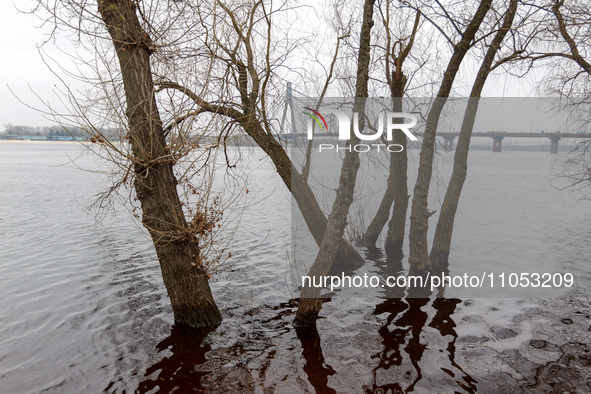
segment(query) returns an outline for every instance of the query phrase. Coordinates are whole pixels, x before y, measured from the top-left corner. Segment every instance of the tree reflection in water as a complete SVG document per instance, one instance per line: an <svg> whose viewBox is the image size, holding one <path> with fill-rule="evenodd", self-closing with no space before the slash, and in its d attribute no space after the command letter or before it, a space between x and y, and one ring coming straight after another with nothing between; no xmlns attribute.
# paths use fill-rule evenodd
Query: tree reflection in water
<svg viewBox="0 0 591 394"><path fill-rule="evenodd" d="M386 315L386 320L378 331L382 339L383 350L374 356L380 361L373 371L373 386L366 391L375 392L390 392L394 393L411 392L423 378L422 364L438 367L444 373L452 377L460 388L468 392L476 392L476 381L466 373L455 361L455 343L458 336L455 330L456 325L451 317L461 299L444 299L444 289L441 289L434 299L423 289L386 288L384 292L385 299L375 307L374 315ZM384 263L381 253L377 250L369 250L367 257L375 261L380 274L383 278L405 274L402 264L402 256L389 256ZM433 343L447 344L446 349L449 365L433 364L433 360L424 361L425 350ZM426 327L431 327L437 330L441 337L421 342L421 334L425 335ZM430 275L448 274L448 265L433 268ZM408 362L415 370L408 369ZM429 371L430 375L438 372Z"/></svg>
<svg viewBox="0 0 591 394"><path fill-rule="evenodd" d="M303 328L296 328L297 337L301 342L303 351L302 352L306 362L304 366L304 371L307 376L309 381L318 393L336 393L336 391L328 386L328 377L336 373L333 368L325 364L324 357L321 346L319 333L315 327Z"/></svg>
<svg viewBox="0 0 591 394"><path fill-rule="evenodd" d="M137 392L146 393L156 389L160 392L172 392L180 388L192 392L202 390L201 378L212 371L198 371L194 366L206 363L206 354L211 350L211 346L204 341L208 334L216 328L194 328L181 324L175 324L172 328L170 335L158 344L157 348L159 352L169 350L172 354L155 363L146 370L145 377L160 371L154 379L146 379L140 383Z"/></svg>
<svg viewBox="0 0 591 394"><path fill-rule="evenodd" d="M145 370L143 379L136 392L208 391L228 391L231 387L246 392L254 391L255 387L272 389L278 384L302 384L303 391L311 389L319 393L335 393L334 379L350 383L352 388L361 382L353 376L343 375L343 366L328 365L325 356L326 351L332 363L339 360L334 352L334 338L343 335L338 332L319 332L316 328L296 329L291 326L296 301L261 308L261 314L272 313L255 319L244 319L242 314L233 315L228 321L234 327L249 330L246 337L234 334L228 338L229 331L195 329L181 325L174 325L169 336L157 345L158 353L169 353ZM476 382L455 361L456 341L458 337L452 316L461 300L444 298L443 289L436 295L422 289L385 288L382 292L382 298L371 313L381 322L377 331L380 350L371 357L377 362L365 365L373 375L370 383L356 387L370 392L407 392L437 387L448 389L455 387L461 392L476 392ZM383 277L405 273L401 258L384 258L378 250L369 250L367 258L373 260L377 273ZM373 337L369 331L356 333L360 346ZM359 325L352 329L362 331L368 328L363 322L363 316L358 316ZM440 267L438 272L432 271L431 276L447 271L447 267ZM328 343L323 351L321 338L325 336ZM294 345L294 341L301 342L301 353Z"/></svg>

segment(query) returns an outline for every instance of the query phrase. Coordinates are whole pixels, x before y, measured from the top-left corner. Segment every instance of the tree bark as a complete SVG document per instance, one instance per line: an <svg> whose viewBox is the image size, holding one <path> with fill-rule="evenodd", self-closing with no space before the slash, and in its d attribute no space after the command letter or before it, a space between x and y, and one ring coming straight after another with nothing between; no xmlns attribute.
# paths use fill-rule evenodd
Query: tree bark
<svg viewBox="0 0 591 394"><path fill-rule="evenodd" d="M394 156L403 152L397 153L390 153L389 162L389 171L386 183L386 189L375 215L362 238L362 244L370 248L375 248L376 242L389 218L390 210L394 201L395 195L395 171L396 169Z"/></svg>
<svg viewBox="0 0 591 394"><path fill-rule="evenodd" d="M164 282L173 308L175 320L195 327L221 324L222 318L211 293L206 272L203 266L197 237L189 230L176 189L177 181L173 171L171 157L166 145L164 133L155 98L150 58L153 47L151 40L140 24L133 1L99 0L98 9L112 39L120 65L126 98L130 141L134 159L135 189L142 208L142 223L150 233L159 259Z"/></svg>
<svg viewBox="0 0 591 394"><path fill-rule="evenodd" d="M557 21L558 25L558 29L561 35L569 47L571 54L570 58L576 62L586 73L591 75L591 64L585 60L585 58L580 54L578 46L576 42L568 32L564 18L560 9L564 4L564 0L555 0L552 8L552 12Z"/></svg>
<svg viewBox="0 0 591 394"><path fill-rule="evenodd" d="M388 226L388 230L385 245L386 254L391 258L401 257L404 253L402 252L405 232L409 197L408 193L407 174L408 165L407 142L406 136L403 132L399 131L394 134L393 143L403 146L403 151L395 154L391 154L392 166L394 167L393 172L394 196L394 205L392 209L392 215ZM402 104L401 99L397 99L400 103L398 112L402 112Z"/></svg>
<svg viewBox="0 0 591 394"><path fill-rule="evenodd" d="M491 0L482 0L476 12L462 35L460 42L456 44L446 70L438 93L429 113L423 139L419 162L417 181L414 188L411 212L409 265L411 274L427 272L431 267L429 258L427 236L429 218L432 214L428 209L428 193L432 175L436 132L440 116L462 61L470 46L486 14L491 6Z"/></svg>
<svg viewBox="0 0 591 394"><path fill-rule="evenodd" d="M328 220L322 211L311 188L302 175L297 171L288 155L283 148L274 137L266 133L258 122L243 122L243 128L255 141L269 157L274 164L278 173L292 194L300 210L310 232L318 245L320 246L328 224ZM365 261L361 255L347 242L341 236L335 248L336 252L334 259L334 263L344 264L358 267L363 265Z"/></svg>
<svg viewBox="0 0 591 394"><path fill-rule="evenodd" d="M303 216L307 226L317 244L320 245L327 223L327 219L316 200L315 196L305 179L295 168L284 147L280 145L273 135L266 131L254 112L247 104L243 106L244 113L233 108L211 104L202 99L189 89L173 82L159 82L160 89L175 89L185 94L205 111L225 116L237 122L243 129L267 155L273 163L277 172L294 197ZM343 239L340 239L335 261L354 267L363 265L365 261L353 247Z"/></svg>
<svg viewBox="0 0 591 394"><path fill-rule="evenodd" d="M386 189L374 218L368 227L362 241L366 246L375 247L376 242L384 227L390 217L390 208L392 208L392 218L389 223L385 246L386 252L395 254L399 244L401 253L405 227L406 215L408 203L407 170L407 145L406 136L401 130L394 130L392 142L403 147L403 151L390 153L389 160L389 173L386 182ZM395 82L391 89L394 94L401 94L398 96L392 96L394 100L393 109L394 112L402 112L402 89L397 85L401 82Z"/></svg>
<svg viewBox="0 0 591 394"><path fill-rule="evenodd" d="M385 251L391 261L403 257L402 249L404 238L409 195L408 196L407 173L408 160L406 135L400 131L395 131L393 138L393 143L402 146L402 151L397 153L390 153L389 175L387 181L387 188L377 213L367 230L365 238L367 244L374 246L389 216L389 210L393 202L392 217L389 223L385 246ZM384 23L387 32L386 73L391 96L393 100L393 112L402 112L402 100L407 80L402 68L405 60L412 49L422 13L417 11L411 36L406 46L401 48L397 57L394 52L397 45L401 45L399 40L392 44L389 25L390 9L386 2L386 19ZM390 58L393 58L394 68L390 74Z"/></svg>
<svg viewBox="0 0 591 394"><path fill-rule="evenodd" d="M467 164L470 141L482 90L490 73L493 62L499 48L512 25L517 9L517 0L512 0L505 15L503 23L487 51L475 80L464 116L454 158L454 166L438 220L430 257L432 264L437 265L444 265L448 262L455 216L464 182L467 174Z"/></svg>
<svg viewBox="0 0 591 394"><path fill-rule="evenodd" d="M360 163L358 152L352 151L347 151L342 165L338 188L336 192L336 196L320 246L318 254L308 274L311 277L317 276L322 277L328 274L336 254L337 246L344 232L347 222L347 216L353 200L357 174ZM365 99L368 95L368 89L370 54L370 37L373 24L373 11L375 0L365 0L360 38L356 87L356 96L353 110L360 114L359 129L364 130L363 114L365 107ZM310 327L315 325L321 307L320 288L311 286L304 287L294 322L295 326ZM349 144L354 145L360 141L354 132Z"/></svg>

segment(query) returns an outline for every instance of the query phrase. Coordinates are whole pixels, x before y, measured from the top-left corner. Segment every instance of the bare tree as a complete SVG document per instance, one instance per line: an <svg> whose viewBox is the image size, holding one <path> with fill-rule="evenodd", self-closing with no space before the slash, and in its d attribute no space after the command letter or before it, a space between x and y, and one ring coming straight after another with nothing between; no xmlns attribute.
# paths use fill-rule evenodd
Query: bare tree
<svg viewBox="0 0 591 394"><path fill-rule="evenodd" d="M591 34L589 28L591 22L590 1L549 0L544 2L524 3L520 8L530 14L529 22L520 27L520 48L504 64L507 72L518 77L524 77L529 73L543 74L538 89L539 94L566 98L559 105L566 110L572 111L574 107L588 102L587 98L591 89L591 65L589 57ZM591 143L587 138L578 143L576 148L565 160L564 177L570 182L570 186L577 190L585 190L589 185L591 169L589 154ZM588 124L588 119L583 119L577 126ZM578 114L576 119L587 118L582 114Z"/></svg>
<svg viewBox="0 0 591 394"><path fill-rule="evenodd" d="M491 6L492 0L482 0L477 9L464 30L460 35L460 40L454 46L453 52L446 69L435 100L429 112L424 134L420 157L417 180L414 188L411 212L410 235L410 246L409 263L412 271L423 272L430 269L431 265L429 260L427 234L429 217L435 212L428 211L428 193L432 173L436 132L439 119L462 61L470 48L483 20Z"/></svg>
<svg viewBox="0 0 591 394"><path fill-rule="evenodd" d="M129 135L134 161L134 184L137 196L142 205L142 222L150 234L160 261L163 277L173 308L176 321L194 326L207 326L220 324L222 317L212 297L208 282L208 275L203 266L198 235L207 230L205 217L196 215L190 223L186 220L177 192L177 180L173 171L174 159L166 142L165 133L156 102L150 57L155 48L151 38L140 22L135 2L122 2L114 0L100 0L98 10L111 39L119 61L126 100Z"/></svg>
<svg viewBox="0 0 591 394"><path fill-rule="evenodd" d="M96 206L103 208L113 197L120 197L132 206L132 212L142 223L152 239L160 264L164 282L172 305L175 321L193 326L212 326L220 324L222 318L213 298L208 281L228 256L224 248L216 250L212 246L219 241L225 208L238 201L223 201L212 193L212 163L220 151L229 160L224 144L233 126L216 126L214 119L189 102L173 95L159 94L154 81L155 69L162 70L166 51L167 46L178 42L183 32L173 30L188 8L159 8L159 4L104 0L99 2L98 12L85 2L70 1L58 2L49 0L38 2L37 14L55 24L56 28L66 27L72 31L91 59L78 58L78 62L86 67L78 78L86 83L90 92L87 101L77 95L64 79L64 102L69 105L71 114L59 114L48 108L49 115L57 116L67 129L71 125L82 127L97 145L86 146L109 165L113 185L100 196ZM114 141L99 124L116 125L122 144ZM130 188L129 197L119 194L121 188ZM196 185L192 182L196 175L203 179ZM195 130L210 131L206 137ZM59 78L70 70L63 70Z"/></svg>
<svg viewBox="0 0 591 394"><path fill-rule="evenodd" d="M333 57L329 67L328 74L321 92L316 105L315 110L318 111L323 101L334 74L335 66L338 59L339 52L341 41L349 36L348 33L338 37L337 42L335 48ZM302 175L305 182L308 183L308 179L310 172L312 157L313 142L309 141L307 145L305 159L304 163L302 167ZM314 123L312 131L313 133L314 127Z"/></svg>
<svg viewBox="0 0 591 394"><path fill-rule="evenodd" d="M209 74L206 85L194 80L178 81L171 80L168 73L157 80L158 90L176 90L192 100L199 113L207 112L216 116L224 123L238 125L271 159L279 175L292 194L314 239L320 244L327 224L327 220L306 180L305 169L303 174L295 168L279 138L285 131L280 129L272 104L267 100L284 87L277 83L280 79L276 74L276 69L284 63L287 55L296 44L280 47L282 41L272 36L277 30L272 18L282 9L275 9L261 1L252 1L235 4L226 4L220 0L207 4L199 4L191 7L201 28L208 33L200 37L192 45L198 48L194 54L185 55L181 61L207 61ZM341 239L336 259L360 265L364 260L352 246Z"/></svg>
<svg viewBox="0 0 591 394"><path fill-rule="evenodd" d="M390 209L393 203L392 216L389 223L385 247L389 253L401 255L404 237L408 203L407 168L408 164L407 143L406 135L397 130L393 137L393 143L402 147L402 152L390 152L389 163L389 174L387 179L385 192L374 218L368 227L364 235L365 245L374 246L384 226L388 221ZM385 66L386 79L393 102L393 112L402 112L402 99L408 79L403 69L404 62L410 53L415 41L420 19L420 11L415 11L415 18L411 33L407 38L399 38L393 42L390 24L390 3L386 2L385 14L381 13L383 25L386 31Z"/></svg>
<svg viewBox="0 0 591 394"><path fill-rule="evenodd" d="M533 60L546 60L547 57L557 59L556 63L551 66L552 70L559 70L558 86L553 89L565 96L573 95L587 97L591 88L591 64L589 58L589 39L591 35L588 28L591 18L590 4L586 1L582 2L567 2L563 0L554 0L549 9L556 22L556 27L551 31L557 31L559 36L567 46L563 51L543 54L529 54L528 59ZM576 190L587 191L591 186L591 158L589 152L591 148L591 140L585 139L577 143L577 149L568 156L565 161L565 178L570 181L570 187ZM574 67L563 66L560 60L564 58L569 60ZM588 124L589 120L587 115L582 123ZM582 103L579 98L578 103Z"/></svg>
<svg viewBox="0 0 591 394"><path fill-rule="evenodd" d="M199 240L210 239L221 214L220 207L199 204L192 210L179 196L178 188L197 195L202 191L182 182L203 167L194 159L181 174L174 173L179 161L201 148L191 129L198 128L209 129L211 135L218 133L214 148L220 147L227 154L223 143L243 130L271 159L284 183L291 191L315 240L320 245L328 222L306 180L306 176L295 169L280 138L283 133L279 128L271 98L279 91L277 68L282 67L288 54L299 44L281 40L272 35L278 31L274 20L286 4L275 9L273 4L260 1L234 2L174 2L165 7L159 3L121 2L114 0L100 0L97 14L87 3L71 0L61 3L48 0L39 2L39 12L48 12L52 22L72 29L80 38L87 37L95 57L97 78L93 81L102 92L104 106L98 106L96 99L85 106L72 98L72 123L84 121L87 130L103 144L105 157L119 168L119 178L105 195L109 196L120 187L132 185L141 206L142 222L152 237L177 321L196 326L220 324L221 316L213 300L208 283L209 275ZM124 127L124 136L132 148L127 151L103 136L87 112ZM335 260L360 264L364 261L354 248L339 237ZM326 92L338 53L337 48L322 95ZM76 96L70 91L66 91L70 98Z"/></svg>
<svg viewBox="0 0 591 394"><path fill-rule="evenodd" d="M479 99L487 79L490 73L496 56L507 34L511 29L517 10L518 0L511 0L503 21L502 25L493 38L482 62L471 91L465 112L455 153L453 170L439 216L435 235L430 256L431 264L446 265L449 254L455 216L459 202L461 192L467 173L467 164L470 141L479 103Z"/></svg>
<svg viewBox="0 0 591 394"><path fill-rule="evenodd" d="M360 161L357 151L347 151L342 165L338 187L335 198L318 254L308 274L311 277L322 277L327 275L336 256L337 247L343 235L347 222L347 216L353 199L356 181ZM373 16L375 0L364 0L363 17L360 37L354 111L360 114L359 130L363 130L364 126L363 118L365 103L368 93L369 71L371 56L370 44L371 32L374 23ZM320 296L320 288L312 286L306 286L303 290L294 322L295 326L308 327L315 325L322 303ZM354 146L359 140L355 133L349 143Z"/></svg>

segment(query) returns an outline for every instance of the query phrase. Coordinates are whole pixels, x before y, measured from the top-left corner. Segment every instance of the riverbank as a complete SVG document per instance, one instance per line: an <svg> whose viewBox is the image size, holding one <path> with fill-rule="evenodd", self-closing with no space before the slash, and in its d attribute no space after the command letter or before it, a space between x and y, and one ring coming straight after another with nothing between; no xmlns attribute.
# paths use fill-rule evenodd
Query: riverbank
<svg viewBox="0 0 591 394"><path fill-rule="evenodd" d="M49 140L45 141L37 140L4 140L0 139L0 144L42 144L63 145L86 144L90 144L90 141L53 141Z"/></svg>

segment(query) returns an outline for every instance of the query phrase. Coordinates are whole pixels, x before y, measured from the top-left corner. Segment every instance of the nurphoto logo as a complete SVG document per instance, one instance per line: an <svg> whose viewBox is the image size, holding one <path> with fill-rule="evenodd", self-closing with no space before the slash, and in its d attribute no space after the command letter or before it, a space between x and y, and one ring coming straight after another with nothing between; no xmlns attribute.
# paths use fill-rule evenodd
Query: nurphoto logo
<svg viewBox="0 0 591 394"><path fill-rule="evenodd" d="M365 141L380 141L385 129L386 141L393 141L393 130L401 130L407 137L410 141L418 141L418 138L409 130L413 127L417 125L417 117L413 114L402 112L393 112L383 111L379 113L376 120L377 130L372 134L364 134L359 129L359 113L353 111L353 117L352 121L346 113L342 111L333 109L324 109L323 114L331 114L335 116L338 122L338 140L345 140L346 141L351 139L351 128L358 140ZM338 144L321 143L319 146L319 151L330 150L345 150L363 153L375 149L379 152L382 147L386 149L390 152L400 152L404 149L402 145L396 144L373 143L373 144L362 143L354 145L339 146ZM323 115L319 112L309 107L303 107L307 112L303 113L309 116L307 124L307 140L313 140L314 136L313 126L314 120L319 127L321 131L329 132L328 124Z"/></svg>

